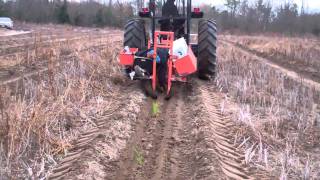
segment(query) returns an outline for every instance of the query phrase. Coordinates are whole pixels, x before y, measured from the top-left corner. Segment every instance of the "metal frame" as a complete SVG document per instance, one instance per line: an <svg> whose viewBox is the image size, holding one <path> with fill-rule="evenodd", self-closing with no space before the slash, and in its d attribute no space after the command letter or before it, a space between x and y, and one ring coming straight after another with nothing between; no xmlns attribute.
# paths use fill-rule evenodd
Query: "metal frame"
<svg viewBox="0 0 320 180"><path fill-rule="evenodd" d="M151 77L152 83L152 88L155 92L156 89L157 77L157 64L156 60L157 54L157 48L165 48L170 50L171 53L173 50L174 32L156 31L156 20L163 18L155 15L156 10L155 5L155 0L149 0L149 6L151 10L147 17L151 19L151 24L152 38L148 42L148 48L151 48L153 46L154 51L153 58L153 65L152 70L153 72ZM187 27L186 28L187 32L185 37L188 45L190 45L191 22L192 16L192 5L191 0L180 0L180 4L182 1L183 11L179 17L169 17L175 19L181 18L186 19L185 23ZM177 77L173 75L174 61L178 58L170 53L169 58L167 62L168 77L167 78L167 95L169 95L171 90L172 81L176 81L187 82L187 77Z"/></svg>
<svg viewBox="0 0 320 180"><path fill-rule="evenodd" d="M192 4L192 0L180 0L182 1L183 8L182 17L186 18L187 26L187 34L186 41L188 45L190 44L190 40L191 26L191 18ZM151 16L150 16L152 23L151 21L152 38L152 42L155 38L156 20L160 18L155 15L156 10L157 9L153 8L151 10ZM149 5L155 4L155 0L149 0ZM187 1L187 5L185 8L185 2ZM163 0L162 2L164 3L165 1ZM154 44L153 41L152 44Z"/></svg>
<svg viewBox="0 0 320 180"><path fill-rule="evenodd" d="M169 32L157 31L155 33L154 45L153 64L152 84L152 87L154 91L156 90L157 74L157 62L156 64L157 50L159 48L163 48L167 49L171 52L173 52L173 48L174 34L173 32ZM167 95L169 95L171 88L172 80L172 76L173 60L177 58L176 57L170 54L169 58L167 62L168 69L167 90ZM160 38L164 36L166 37L166 40Z"/></svg>

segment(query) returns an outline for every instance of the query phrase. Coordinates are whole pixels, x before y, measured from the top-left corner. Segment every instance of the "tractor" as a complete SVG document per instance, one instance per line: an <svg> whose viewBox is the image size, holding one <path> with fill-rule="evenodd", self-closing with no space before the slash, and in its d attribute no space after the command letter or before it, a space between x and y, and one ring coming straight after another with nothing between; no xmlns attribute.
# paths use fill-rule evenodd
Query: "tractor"
<svg viewBox="0 0 320 180"><path fill-rule="evenodd" d="M149 0L148 7L142 8L139 12L139 18L135 18L128 21L124 28L124 50L121 50L119 57L120 64L123 65L127 74L135 70L135 61L139 59L149 63L151 67L148 76L144 78L131 78L134 79L139 79L145 82L151 80L152 91L156 91L158 79L157 76L157 66L159 66L156 61L159 50L166 49L168 54L166 64L166 86L165 90L168 97L171 97L172 82L175 81L187 82L188 76L196 73L200 79L207 80L214 78L216 71L216 49L217 33L216 22L212 20L207 20L203 19L204 13L197 7L192 9L192 0L159 0L162 7L160 10L158 3L156 4L155 0ZM175 40L183 38L188 46L187 54L183 57L179 57L173 54L173 48ZM198 24L198 34L191 34L192 24L192 19L199 19ZM151 56L139 56L138 52L147 51L153 49ZM198 42L194 43L190 37L197 35Z"/></svg>

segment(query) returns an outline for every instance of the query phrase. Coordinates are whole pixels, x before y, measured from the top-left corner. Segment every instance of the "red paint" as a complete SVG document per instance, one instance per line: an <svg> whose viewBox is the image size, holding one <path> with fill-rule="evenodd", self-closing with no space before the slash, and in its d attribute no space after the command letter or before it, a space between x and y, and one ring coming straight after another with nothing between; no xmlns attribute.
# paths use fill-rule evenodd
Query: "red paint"
<svg viewBox="0 0 320 180"><path fill-rule="evenodd" d="M133 66L134 62L134 56L137 51L138 53L138 48L129 48L130 52L129 54L125 52L124 51L123 49L120 53L119 58L120 61L119 61L121 65L129 66Z"/></svg>
<svg viewBox="0 0 320 180"><path fill-rule="evenodd" d="M174 65L177 72L180 76L186 76L196 72L197 70L197 60L191 48L189 47L187 55L181 58L174 61Z"/></svg>
<svg viewBox="0 0 320 180"><path fill-rule="evenodd" d="M199 14L201 12L200 8L194 8L194 13Z"/></svg>

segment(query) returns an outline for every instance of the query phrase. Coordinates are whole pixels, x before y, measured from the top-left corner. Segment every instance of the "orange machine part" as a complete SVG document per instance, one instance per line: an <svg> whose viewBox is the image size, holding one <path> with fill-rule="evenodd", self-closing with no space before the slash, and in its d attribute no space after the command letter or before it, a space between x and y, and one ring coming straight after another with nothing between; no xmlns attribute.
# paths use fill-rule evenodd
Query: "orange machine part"
<svg viewBox="0 0 320 180"><path fill-rule="evenodd" d="M191 48L189 47L187 55L174 61L174 65L177 73L181 76L186 76L196 72L197 70L197 60Z"/></svg>
<svg viewBox="0 0 320 180"><path fill-rule="evenodd" d="M173 52L173 46L174 36L174 32L158 31L155 32L154 41L154 53L153 57L154 59L153 64L153 68L152 85L154 92L156 89L157 76L156 73L156 63L157 49L160 48L164 48L169 50L169 52ZM170 55L168 61L168 78L167 93L168 95L171 89L172 69L173 59L174 57Z"/></svg>
<svg viewBox="0 0 320 180"><path fill-rule="evenodd" d="M128 66L132 66L134 63L134 57L136 52L138 52L138 48L129 48L129 51L131 52L127 53L123 50L121 51L119 56L120 64L123 65Z"/></svg>
<svg viewBox="0 0 320 180"><path fill-rule="evenodd" d="M181 58L177 59L177 57L169 53L169 58L167 62L168 69L167 90L167 94L169 94L171 89L172 80L179 80L185 82L186 80L186 76L191 74L197 71L197 60L191 48L189 47L187 55ZM156 31L155 34L154 43L153 66L153 70L151 80L152 78L152 86L153 90L156 90L157 76L157 62L156 64L157 50L159 48L164 48L169 50L169 52L173 52L174 33L172 32ZM119 59L120 64L126 66L133 66L134 63L135 53L138 52L138 48L129 48L130 53L127 53L123 50L120 52ZM179 77L173 76L174 72L178 73ZM150 49L151 44L149 40L148 45ZM175 68L175 71L172 69Z"/></svg>

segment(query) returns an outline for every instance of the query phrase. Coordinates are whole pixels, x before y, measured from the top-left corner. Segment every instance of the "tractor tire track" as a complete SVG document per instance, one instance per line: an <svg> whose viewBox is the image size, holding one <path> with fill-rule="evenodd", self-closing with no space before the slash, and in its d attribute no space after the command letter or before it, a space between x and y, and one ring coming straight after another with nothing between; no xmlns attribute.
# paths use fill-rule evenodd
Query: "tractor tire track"
<svg viewBox="0 0 320 180"><path fill-rule="evenodd" d="M239 179L254 179L251 176L250 171L245 163L244 153L241 153L236 147L234 143L234 131L235 126L233 122L229 116L223 115L220 111L221 97L215 93L206 86L199 87L200 96L202 100L205 113L203 117L207 125L205 128L204 132L208 139L209 145L211 147L218 158L218 161L221 169L226 176L230 178Z"/></svg>
<svg viewBox="0 0 320 180"><path fill-rule="evenodd" d="M278 178L270 174L266 171L252 166L246 163L245 154L244 149L239 148L239 144L236 143L235 138L238 128L235 123L230 114L224 113L221 105L224 103L224 94L218 92L217 88L212 83L204 84L203 82L199 82L198 86L199 100L202 104L203 119L206 125L204 131L209 148L213 150L212 153L216 155L218 159L219 166L226 178L237 179L274 179Z"/></svg>
<svg viewBox="0 0 320 180"><path fill-rule="evenodd" d="M152 103L150 99L147 106L148 111L140 117L140 120L137 125L135 133L131 139L130 143L127 144L127 147L122 154L122 156L116 166L116 172L109 172L111 179L168 179L164 177L170 168L168 167L171 160L170 155L172 150L170 147L174 146L174 136L176 124L174 120L178 120L176 110L180 108L181 103L178 98L175 98L169 103L163 100L159 100L160 113L158 116L152 117L151 108ZM137 162L136 151L138 151L142 154L144 161L143 163Z"/></svg>
<svg viewBox="0 0 320 180"><path fill-rule="evenodd" d="M178 87L178 93L170 101L160 100L160 114L156 117L151 116L150 111L146 116L142 116L140 122L137 124L136 131L127 147L116 166L116 172L108 172L110 179L189 179L194 172L194 159L196 159L195 146L196 141L190 131L196 127L192 127L192 118L187 118L192 111L192 108L186 104L185 93ZM144 163L140 164L136 161L134 153L135 149L138 149L143 155L144 159ZM150 106L153 103L149 102Z"/></svg>
<svg viewBox="0 0 320 180"><path fill-rule="evenodd" d="M257 177L245 163L244 153L234 145L235 125L229 116L220 112L220 105L223 97L209 84L193 82L194 86L186 87L178 87L175 96L169 101L159 99L160 114L154 118L150 112L152 101L148 99L139 111L131 112L130 107L136 106L137 101L122 99L120 111L105 118L95 120L96 126L83 133L65 158L55 168L49 179L117 179L121 180L134 179L153 179L158 180L162 179L175 180L198 179L253 179ZM114 128L116 123L125 119L121 114L127 110L133 117L132 121L123 120L128 124L122 128Z"/></svg>
<svg viewBox="0 0 320 180"><path fill-rule="evenodd" d="M135 122L141 110L140 106L142 103L143 96L142 94L131 89L132 91L123 90L126 95L119 98L116 104L114 104L113 108L106 111L105 115L98 118L92 118L94 125L82 132L77 141L74 142L72 148L69 149L67 155L62 159L59 162L53 169L48 179L108 179L105 173L114 160L118 158L120 151L125 147L126 139L128 139L132 130L131 127Z"/></svg>
<svg viewBox="0 0 320 180"><path fill-rule="evenodd" d="M188 179L216 179L222 177L223 173L218 168L217 158L215 154L212 154L208 148L208 144L207 140L204 135L202 128L207 127L202 117L202 109L201 102L197 93L196 88L189 84L184 88L184 92L181 92L182 96L184 97L181 111L182 113L181 120L181 124L176 128L179 128L178 133L178 145L173 152L173 156L176 160L178 166L171 166L171 170L169 174L167 179L177 179L181 180Z"/></svg>
<svg viewBox="0 0 320 180"><path fill-rule="evenodd" d="M149 114L144 114L135 128L135 132L118 162L114 163L112 168L107 172L109 179L153 179L157 180L164 179L175 179L179 180L190 179L226 179L230 178L239 179L253 179L250 173L250 170L245 163L244 153L240 152L234 143L234 125L230 118L220 113L219 108L221 101L220 96L216 93L211 91L208 85L195 83L201 87L193 88L194 89L180 87L178 93L168 102L160 100L161 106L161 114L157 117L152 118ZM135 151L138 150L142 154L144 161L143 163L136 162ZM151 105L151 101L147 104Z"/></svg>
<svg viewBox="0 0 320 180"><path fill-rule="evenodd" d="M165 107L165 112L164 117L160 119L160 123L164 123L163 134L162 136L163 138L158 151L159 155L156 157L155 166L155 170L154 175L151 179L169 179L170 176L175 177L177 174L178 168L176 162L176 158L178 158L177 153L174 157L174 153L177 148L178 140L179 142L178 132L181 127L182 115L182 111L183 103L181 99L181 94L176 94L176 98L172 99L172 102L164 102L168 104L166 108Z"/></svg>

